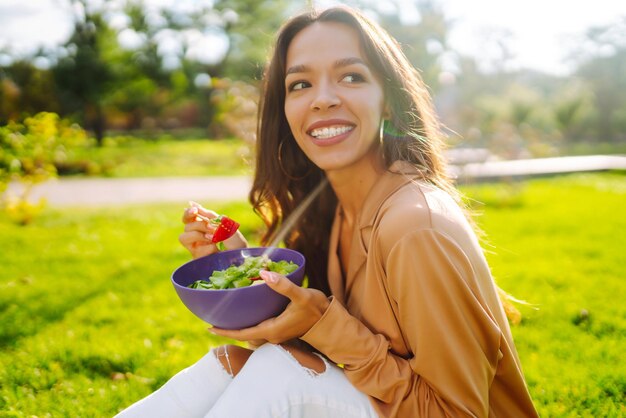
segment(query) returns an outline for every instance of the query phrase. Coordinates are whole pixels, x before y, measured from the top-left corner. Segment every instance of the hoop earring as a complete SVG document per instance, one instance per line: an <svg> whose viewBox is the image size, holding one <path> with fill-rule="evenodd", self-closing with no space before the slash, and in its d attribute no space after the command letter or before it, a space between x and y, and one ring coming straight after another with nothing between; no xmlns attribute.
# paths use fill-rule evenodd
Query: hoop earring
<svg viewBox="0 0 626 418"><path fill-rule="evenodd" d="M385 132L387 121L387 119L383 119L382 123L380 124L379 137L379 143L382 145L384 141L385 137Z"/></svg>
<svg viewBox="0 0 626 418"><path fill-rule="evenodd" d="M308 176L311 173L313 168L310 166L306 173L299 177L295 177L288 173L285 169L283 165L282 158L282 148L284 143L284 139L280 141L278 149L278 164L280 169L285 176L291 180L296 181L302 180Z"/></svg>

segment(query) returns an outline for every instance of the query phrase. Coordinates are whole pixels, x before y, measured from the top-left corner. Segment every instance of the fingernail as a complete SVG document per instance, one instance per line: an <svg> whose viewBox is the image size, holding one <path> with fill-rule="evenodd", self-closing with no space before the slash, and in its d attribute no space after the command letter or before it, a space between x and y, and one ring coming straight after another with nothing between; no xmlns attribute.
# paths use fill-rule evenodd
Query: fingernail
<svg viewBox="0 0 626 418"><path fill-rule="evenodd" d="M213 234L208 233L204 235L205 238L209 240L212 240L213 236Z"/></svg>
<svg viewBox="0 0 626 418"><path fill-rule="evenodd" d="M278 280L278 276L273 272L263 270L259 272L261 277L265 282L275 284Z"/></svg>

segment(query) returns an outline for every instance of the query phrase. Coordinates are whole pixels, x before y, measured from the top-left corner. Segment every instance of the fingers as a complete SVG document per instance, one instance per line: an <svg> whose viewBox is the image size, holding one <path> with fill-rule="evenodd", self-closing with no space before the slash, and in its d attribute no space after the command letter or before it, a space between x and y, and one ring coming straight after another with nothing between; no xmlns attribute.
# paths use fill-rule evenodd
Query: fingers
<svg viewBox="0 0 626 418"><path fill-rule="evenodd" d="M202 231L196 231L187 231L179 235L179 241L191 254L193 258L197 258L203 256L211 254L217 251L216 246L211 241L212 236Z"/></svg>
<svg viewBox="0 0 626 418"><path fill-rule="evenodd" d="M184 210L182 220L183 223L187 224L187 223L195 221L197 218L198 213L198 209L195 207L189 207Z"/></svg>
<svg viewBox="0 0 626 418"><path fill-rule="evenodd" d="M218 216L215 212L206 209L201 206L195 202L189 202L190 206L185 209L183 213L182 222L186 224L191 222L200 221L202 220L207 221L214 218Z"/></svg>
<svg viewBox="0 0 626 418"><path fill-rule="evenodd" d="M193 243L200 242L205 242L210 243L210 239L206 237L205 233L198 231L185 231L179 235L179 242L185 247L191 247Z"/></svg>
<svg viewBox="0 0 626 418"><path fill-rule="evenodd" d="M217 250L209 247L213 244L212 240L215 227L211 225L207 218L200 213L207 214L206 210L200 212L198 206L191 206L185 209L183 216L184 232L179 235L179 242L191 253L194 258L212 253Z"/></svg>
<svg viewBox="0 0 626 418"><path fill-rule="evenodd" d="M184 229L185 232L189 232L196 231L203 233L207 233L212 235L215 231L215 227L204 221L194 221L185 224Z"/></svg>
<svg viewBox="0 0 626 418"><path fill-rule="evenodd" d="M179 235L179 241L192 255L195 258L213 253L217 251L217 249L212 241L216 227L210 220L216 218L218 214L201 206L199 203L190 200L189 205L184 211L182 218L184 225L184 232ZM227 249L233 249L247 247L247 241L239 230L237 233L224 242Z"/></svg>
<svg viewBox="0 0 626 418"><path fill-rule="evenodd" d="M268 319L255 326L249 328L238 330L228 330L217 328L211 328L209 331L214 334L241 341L245 341L264 340L273 343L279 343L299 336L297 331L294 327L289 325L291 315L284 313L276 317ZM306 303L306 295L300 295L299 290L303 289L297 286L285 277L274 272L265 271L261 271L260 276L273 290L291 299L290 306Z"/></svg>
<svg viewBox="0 0 626 418"><path fill-rule="evenodd" d="M183 216L183 223L192 222L198 220L203 220L207 221L211 219L215 218L219 215L215 212L202 207L199 203L192 201L189 202L189 207L185 209Z"/></svg>
<svg viewBox="0 0 626 418"><path fill-rule="evenodd" d="M267 341L273 343L278 343L283 341L283 339L275 339L273 329L278 317L266 320L255 326L248 328L237 330L232 330L222 329L214 327L209 329L209 332L216 335L240 341ZM291 338L292 337L285 337L284 340Z"/></svg>
<svg viewBox="0 0 626 418"><path fill-rule="evenodd" d="M327 310L329 303L328 298L320 291L315 289L305 288L297 285L286 277L277 273L268 271L261 271L260 276L269 287L273 290L285 296L290 299L292 305L306 311L310 311L313 315L306 315L313 317L315 316L320 317Z"/></svg>
<svg viewBox="0 0 626 418"><path fill-rule="evenodd" d="M301 302L306 298L306 290L295 284L286 277L274 272L268 271L261 271L260 276L268 286L278 293L288 297L291 301L296 303Z"/></svg>
<svg viewBox="0 0 626 418"><path fill-rule="evenodd" d="M184 231L179 237L180 242L184 245L189 244L195 241L202 241L211 242L215 228L202 221L196 221L185 224Z"/></svg>
<svg viewBox="0 0 626 418"><path fill-rule="evenodd" d="M219 216L216 212L207 209L203 207L198 203L190 200L189 205L184 211L182 218L184 225L184 232L179 235L179 241L192 255L195 258L213 253L217 251L217 249L212 241L217 226L209 221ZM224 242L225 248L230 249L244 248L248 246L247 241L241 232L237 230L237 233Z"/></svg>
<svg viewBox="0 0 626 418"><path fill-rule="evenodd" d="M255 326L239 330L226 330L213 327L209 331L214 334L242 341L264 340L274 344L300 337L310 330L313 325L318 322L328 308L330 303L325 294L318 290L301 288L291 282L283 276L273 273L262 272L261 275L267 284L275 290L290 298L291 302L281 314L276 317L268 319Z"/></svg>
<svg viewBox="0 0 626 418"><path fill-rule="evenodd" d="M256 340L251 340L247 341L248 348L254 349L258 348L268 342L267 340L263 339L254 339Z"/></svg>

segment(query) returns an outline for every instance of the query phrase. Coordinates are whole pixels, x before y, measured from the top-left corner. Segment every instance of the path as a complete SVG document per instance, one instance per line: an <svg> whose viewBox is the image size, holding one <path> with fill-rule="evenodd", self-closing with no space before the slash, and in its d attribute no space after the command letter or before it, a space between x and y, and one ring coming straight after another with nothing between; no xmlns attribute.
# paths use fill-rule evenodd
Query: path
<svg viewBox="0 0 626 418"><path fill-rule="evenodd" d="M626 170L626 156L616 155L596 155L594 156L581 156L526 159L503 161L489 161L481 163L472 163L457 167L453 166L451 171L454 177L461 183L498 180L508 178L519 178L581 172L605 171L610 170Z"/></svg>
<svg viewBox="0 0 626 418"><path fill-rule="evenodd" d="M239 200L246 199L252 180L248 177L168 177L166 178L133 178L111 179L104 178L70 179L62 178L35 185L32 190L29 199L34 201L45 198L50 206L60 207L67 206L102 206L122 204L161 202L180 202L185 206L189 200L195 200L201 202ZM13 192L18 192L23 189L20 185L12 184L9 190Z"/></svg>
<svg viewBox="0 0 626 418"><path fill-rule="evenodd" d="M190 199L201 202L239 200L247 199L252 180L248 177L168 177L166 178L143 178L109 179L104 178L86 179L59 179L36 185L31 192L30 199L46 198L49 205L57 207L70 206L100 206L137 203L164 202L179 202L185 206ZM490 161L451 167L451 171L460 183L464 183L493 180L586 171L626 170L626 156L584 156L580 157L566 157L505 161ZM21 187L13 183L9 189L13 192L19 192Z"/></svg>

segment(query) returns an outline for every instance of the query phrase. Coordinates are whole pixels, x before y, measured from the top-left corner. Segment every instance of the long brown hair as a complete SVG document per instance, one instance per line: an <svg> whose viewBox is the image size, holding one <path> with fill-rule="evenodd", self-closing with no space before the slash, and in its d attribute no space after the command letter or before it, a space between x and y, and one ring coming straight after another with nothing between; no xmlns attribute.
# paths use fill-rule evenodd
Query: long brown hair
<svg viewBox="0 0 626 418"><path fill-rule="evenodd" d="M320 11L312 11L298 15L285 23L279 32L273 55L266 69L258 117L256 171L249 198L254 208L269 228L261 240L263 244L269 243L281 224L298 205L325 177L325 173L312 163L299 148L290 129L284 112L286 59L288 47L298 33L315 22L331 22L345 24L357 32L363 52L374 73L383 84L384 97L391 117L384 124L382 151L387 168L396 160L406 160L418 168L425 180L457 197L456 192L445 172L445 165L442 157L443 141L428 91L417 71L411 65L396 41L378 25L357 11L343 6L339 6ZM336 197L330 187L326 187L297 223L285 240L286 245L303 253L307 260L307 272L310 286L329 294L326 272L330 230L337 203Z"/></svg>

